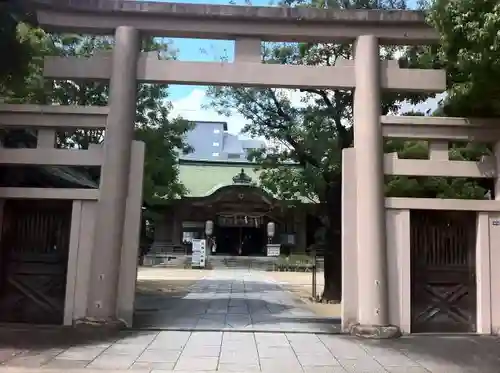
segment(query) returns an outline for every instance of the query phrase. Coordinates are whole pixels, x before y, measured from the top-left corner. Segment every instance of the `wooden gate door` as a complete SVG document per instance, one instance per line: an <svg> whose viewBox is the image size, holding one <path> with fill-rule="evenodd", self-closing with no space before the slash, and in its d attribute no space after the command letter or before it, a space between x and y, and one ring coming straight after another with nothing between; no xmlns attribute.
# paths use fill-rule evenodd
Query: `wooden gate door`
<svg viewBox="0 0 500 373"><path fill-rule="evenodd" d="M411 211L411 277L412 291L411 296L412 332L476 332L476 289L475 266L476 212L456 211L418 211Z"/></svg>
<svg viewBox="0 0 500 373"><path fill-rule="evenodd" d="M7 200L4 207L4 215L1 239L1 267L0 300L0 322L10 322L44 324L62 324L63 320L71 219L72 201L58 200Z"/></svg>

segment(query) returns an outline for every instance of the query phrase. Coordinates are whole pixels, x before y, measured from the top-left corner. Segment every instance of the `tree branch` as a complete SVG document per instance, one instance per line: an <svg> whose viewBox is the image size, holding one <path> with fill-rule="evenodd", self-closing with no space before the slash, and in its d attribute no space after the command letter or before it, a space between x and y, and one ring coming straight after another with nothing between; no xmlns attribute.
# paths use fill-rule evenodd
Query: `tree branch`
<svg viewBox="0 0 500 373"><path fill-rule="evenodd" d="M278 124L272 123L269 119L266 124L271 128L282 130L285 132L284 136L287 141L293 147L296 154L297 162L298 160L304 167L307 163L321 170L321 163L307 152L306 148L295 139L293 137L289 132L287 127ZM278 115L291 124L293 120L283 109L274 91L270 90L272 99L276 107Z"/></svg>
<svg viewBox="0 0 500 373"><path fill-rule="evenodd" d="M341 100L339 94L335 94L335 105L330 99L326 91L325 90L309 89L301 89L300 92L306 92L315 94L320 96L324 103L327 107L327 110L331 112L340 141L340 148L342 149L350 147L352 142L351 136L349 135L349 131L342 123L341 116L339 112L338 107L342 105Z"/></svg>

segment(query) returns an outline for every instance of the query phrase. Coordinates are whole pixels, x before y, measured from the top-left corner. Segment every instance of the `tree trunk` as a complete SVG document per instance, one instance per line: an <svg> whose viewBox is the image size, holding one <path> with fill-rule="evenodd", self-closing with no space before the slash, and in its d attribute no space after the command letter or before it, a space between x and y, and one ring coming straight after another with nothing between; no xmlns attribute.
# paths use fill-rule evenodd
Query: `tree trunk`
<svg viewBox="0 0 500 373"><path fill-rule="evenodd" d="M328 218L328 222L327 231L325 239L324 256L324 279L325 283L322 300L330 302L335 302L340 303L342 297L341 290L342 286L341 239L341 181L337 180L328 190L326 207L327 209L326 214Z"/></svg>
<svg viewBox="0 0 500 373"><path fill-rule="evenodd" d="M322 296L322 300L334 303L340 303L342 295L341 292L341 252L340 247L331 249L330 243L326 243L329 247L325 249L324 256L324 288Z"/></svg>

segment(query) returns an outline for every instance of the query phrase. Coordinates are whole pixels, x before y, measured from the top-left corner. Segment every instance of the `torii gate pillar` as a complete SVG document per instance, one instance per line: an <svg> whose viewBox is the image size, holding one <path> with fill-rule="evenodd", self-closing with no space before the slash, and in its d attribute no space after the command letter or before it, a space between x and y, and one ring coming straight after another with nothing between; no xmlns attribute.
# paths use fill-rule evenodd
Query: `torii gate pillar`
<svg viewBox="0 0 500 373"><path fill-rule="evenodd" d="M384 203L383 136L380 122L381 106L381 94L379 42L375 36L367 35L358 38L354 46L355 58L355 74L356 86L354 96L354 143L356 151L357 199L357 220L358 296L358 324L351 329L354 334L373 337L388 337L388 334L399 334L398 328L389 326L388 303L387 293L388 285L387 281L386 224Z"/></svg>
<svg viewBox="0 0 500 373"><path fill-rule="evenodd" d="M140 50L140 37L137 29L127 26L121 26L116 29L112 63L112 73L110 81L109 106L109 112L104 145L105 160L101 171L100 196L95 225L95 243L94 248L100 252L92 256L92 270L89 290L88 315L100 319L114 319L116 315L116 308L121 249L123 241L123 229L128 188L129 169L136 112L137 78L137 63Z"/></svg>

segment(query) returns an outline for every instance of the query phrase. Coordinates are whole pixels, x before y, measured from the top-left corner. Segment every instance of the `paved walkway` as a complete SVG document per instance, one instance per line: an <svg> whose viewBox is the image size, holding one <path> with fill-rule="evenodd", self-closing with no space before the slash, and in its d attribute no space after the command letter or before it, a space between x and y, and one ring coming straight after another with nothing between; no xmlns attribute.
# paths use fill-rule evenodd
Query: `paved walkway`
<svg viewBox="0 0 500 373"><path fill-rule="evenodd" d="M124 373L129 372L148 373L240 372L302 373L500 373L500 339L491 337L453 336L422 336L380 341L360 339L339 334L325 333L337 330L330 319L319 322L303 304L266 277L264 273L241 271L215 271L192 286L188 293L175 299L166 295L140 298L140 310L137 321L167 329L159 331L150 330L106 331L102 329L30 328L22 329L0 328L0 373Z"/></svg>
<svg viewBox="0 0 500 373"><path fill-rule="evenodd" d="M320 333L328 333L339 332L339 320L334 318L319 318L300 300L290 293L284 290L274 281L266 276L265 272L242 270L219 270L212 271L189 288L188 294L177 297L170 297L164 294L155 295L151 294L139 295L136 301L137 312L134 324L136 327L169 330L198 331L265 331Z"/></svg>
<svg viewBox="0 0 500 373"><path fill-rule="evenodd" d="M103 335L88 332L68 335L68 330L34 330L18 331L0 330L0 373L28 373L32 372L77 373L106 372L121 373L135 371L139 373L237 372L242 373L262 372L313 373L378 373L382 372L401 373L492 373L500 371L500 345L497 339L489 337L411 337L388 341L362 340L347 336L292 333L196 332L163 331L159 332L133 332Z"/></svg>

